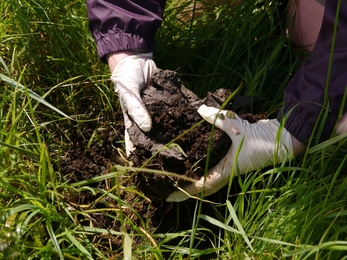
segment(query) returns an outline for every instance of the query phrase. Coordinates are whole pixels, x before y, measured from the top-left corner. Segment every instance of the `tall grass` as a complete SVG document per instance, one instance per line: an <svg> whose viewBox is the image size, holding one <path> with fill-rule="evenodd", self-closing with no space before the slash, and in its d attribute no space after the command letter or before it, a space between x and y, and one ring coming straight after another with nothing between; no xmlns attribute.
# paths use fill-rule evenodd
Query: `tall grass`
<svg viewBox="0 0 347 260"><path fill-rule="evenodd" d="M199 213L200 202L196 201L195 222L191 229L164 234L148 232L146 219L142 219L138 212L119 195L123 192L136 193L135 200L144 199L135 187L127 187L122 178L129 176L127 168L117 167L110 169L108 174L77 183L66 182L59 169L59 159L63 150L70 144L67 133L71 131L82 131L85 120L95 122L95 129L102 122L115 121L114 112L119 110L106 67L97 60L95 47L87 26L85 1L9 1L0 1L0 75L0 192L0 258L5 259L116 259L124 257L138 259L184 259L188 254L191 259L199 259L213 252L219 259L346 259L347 246L346 173L346 139L341 137L333 139L309 149L305 156L279 166L232 179L240 188L240 192L228 194L208 215ZM281 105L283 89L298 65L290 50L283 19L284 5L279 2L261 1L246 1L235 8L210 6L202 13L186 2L168 1L163 25L157 36L158 49L155 58L159 67L178 70L186 85L202 96L208 91L223 87L236 88L242 81L246 84L241 94L253 95L263 99L265 109L273 109ZM122 224L121 231L97 228L84 224L95 214L106 214ZM86 191L100 195L97 200L105 200L107 206L100 209L93 205L66 203L71 196ZM105 233L110 237L124 237L123 248L113 248L96 239ZM211 248L197 249L194 243L206 239L205 233L209 233ZM122 213L126 208L141 219L140 227ZM98 188L93 183L119 181L111 188ZM215 233L206 227L208 223L217 226L221 232ZM143 243L135 247L132 243L139 237ZM49 108L40 97L54 107ZM221 208L225 209L225 214L219 213Z"/></svg>
<svg viewBox="0 0 347 260"><path fill-rule="evenodd" d="M169 1L165 20L162 27L157 36L158 50L155 58L160 67L167 67L180 73L186 84L202 97L206 95L207 91L213 91L220 88L236 89L240 82L244 83L245 87L240 93L263 99L265 109L273 109L282 101L283 91L292 73L296 69L298 56L293 56L290 47L290 40L287 36L285 30L287 22L284 15L286 7L285 1L244 1L236 5L231 1L224 5L216 7L203 1Z"/></svg>

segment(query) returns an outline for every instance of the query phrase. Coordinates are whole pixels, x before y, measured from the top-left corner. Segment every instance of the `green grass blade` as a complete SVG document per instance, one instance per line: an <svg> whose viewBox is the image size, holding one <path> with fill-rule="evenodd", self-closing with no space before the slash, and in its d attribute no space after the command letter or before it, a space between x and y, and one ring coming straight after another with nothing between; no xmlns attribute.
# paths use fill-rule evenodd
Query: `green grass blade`
<svg viewBox="0 0 347 260"><path fill-rule="evenodd" d="M64 256L62 252L58 241L56 235L50 222L51 221L46 221L46 227L49 235L60 259L63 260L64 260Z"/></svg>
<svg viewBox="0 0 347 260"><path fill-rule="evenodd" d="M40 156L38 154L29 150L13 145L0 141L0 145L10 148L24 154L26 154L30 156L36 157Z"/></svg>
<svg viewBox="0 0 347 260"><path fill-rule="evenodd" d="M311 154L321 150L330 146L346 138L347 137L347 133L346 133L339 135L325 141L320 143L320 144L314 146L310 148L309 149L307 152L309 154Z"/></svg>
<svg viewBox="0 0 347 260"><path fill-rule="evenodd" d="M33 91L29 89L28 89L22 85L14 80L0 73L0 79L6 83L10 86L15 89L19 89L21 91L25 93L27 89L28 93L29 93L30 97L34 99L48 107L54 111L60 114L69 119L73 120L72 118L64 113L60 110L53 106L45 100L39 95L37 94Z"/></svg>
<svg viewBox="0 0 347 260"><path fill-rule="evenodd" d="M69 230L65 229L65 233L69 239L76 247L77 248L84 254L85 254L85 255L88 259L93 260L93 257L92 256L84 246L75 238Z"/></svg>
<svg viewBox="0 0 347 260"><path fill-rule="evenodd" d="M0 222L2 222L6 220L6 219L12 215L13 215L22 211L30 210L31 211L38 209L38 207L33 205L27 204L23 204L16 207L6 211L6 213L1 216L0 217Z"/></svg>
<svg viewBox="0 0 347 260"><path fill-rule="evenodd" d="M202 214L201 213L200 218L210 223L223 229L237 234L244 235L244 233L243 233L238 230L233 228L228 225L227 225L216 219L206 215Z"/></svg>
<svg viewBox="0 0 347 260"><path fill-rule="evenodd" d="M246 234L237 216L233 206L231 204L229 200L227 202L227 207L231 216L231 217L238 229L242 235L243 238L247 244L251 251L255 251L254 250L251 243Z"/></svg>
<svg viewBox="0 0 347 260"><path fill-rule="evenodd" d="M2 57L0 57L0 62L3 66L6 71L6 72L9 76L11 74L10 71Z"/></svg>

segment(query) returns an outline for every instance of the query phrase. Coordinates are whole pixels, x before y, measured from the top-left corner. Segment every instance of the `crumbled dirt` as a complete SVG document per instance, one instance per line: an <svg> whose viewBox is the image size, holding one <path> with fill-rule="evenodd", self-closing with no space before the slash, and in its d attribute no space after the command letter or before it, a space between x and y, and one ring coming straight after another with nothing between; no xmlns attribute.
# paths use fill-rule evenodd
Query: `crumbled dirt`
<svg viewBox="0 0 347 260"><path fill-rule="evenodd" d="M184 86L177 73L167 70L160 70L152 76L151 85L142 93L142 99L153 121L151 132L144 133L135 123L128 131L131 139L136 148L130 157L135 166L145 165L149 168L177 173L193 179L199 179L205 174L207 153L210 148L210 153L208 169L216 165L227 153L231 145L231 141L227 134L216 128L212 131L212 125L205 121L201 122L202 118L197 111L202 104L219 108L233 92L227 89L220 89L214 93L210 93L202 100ZM165 175L145 173L137 175L136 184L150 199L164 200L169 194L177 189L175 185L182 187L190 181ZM237 112L244 111L251 106L250 97L238 97L225 104L224 109L230 109ZM168 148L164 146L174 140L175 146ZM210 145L210 134L212 133L212 141Z"/></svg>
<svg viewBox="0 0 347 260"><path fill-rule="evenodd" d="M218 107L230 96L231 90L221 89L209 94L202 100L186 88L175 72L159 70L153 77L151 86L144 92L142 98L152 117L153 125L152 130L148 133L143 133L135 125L128 131L137 149L129 158L135 166L141 166L165 145L172 141L181 147L186 156L176 147L160 151L146 166L147 168L158 169L173 172L196 179L203 175L211 130L211 125L206 122L197 125L202 119L196 111L201 104ZM119 141L124 140L124 125L121 111L117 111L115 115L116 121L112 123L99 121L97 125L92 122L81 123L81 130L70 132L69 137L72 144L67 149L60 161L60 170L66 179L70 182L85 180L108 173L115 164L126 166L130 165L125 156L123 144ZM122 217L130 220L135 226L144 228L145 219L147 232L165 233L191 229L196 202L191 200L180 203L167 203L165 200L168 194L175 189L174 184L175 180L181 185L185 183L180 179L170 178L160 175L137 173L134 177L126 181L122 185L136 188L141 192L146 195L147 199L124 189L120 195L122 200L130 206L123 208ZM74 194L66 194L66 201L73 207L77 209L100 209L113 207L117 209L118 203L109 197L89 191L81 191ZM266 113L260 113L260 104L249 97L235 96L224 108L233 110L241 117L253 123L266 117ZM78 216L81 225L110 229L119 231L123 228L130 230L134 227L120 227L120 222L115 220L120 218L119 211L114 212L92 213ZM224 156L231 144L229 137L218 129L214 129L209 168L216 164ZM96 239L100 245L100 250L109 250L110 244L113 249L123 245L121 236L101 235ZM109 180L88 184L108 191L112 185ZM221 198L226 198L226 188L207 198L218 203ZM209 214L217 210L212 204L204 203L201 213ZM210 245L209 239L199 242L199 247L207 249ZM210 225L209 229L215 232L220 232ZM135 245L141 243L140 238L134 241ZM235 186L233 192L237 194L237 186ZM217 208L223 216L222 208ZM139 214L134 214L132 208Z"/></svg>

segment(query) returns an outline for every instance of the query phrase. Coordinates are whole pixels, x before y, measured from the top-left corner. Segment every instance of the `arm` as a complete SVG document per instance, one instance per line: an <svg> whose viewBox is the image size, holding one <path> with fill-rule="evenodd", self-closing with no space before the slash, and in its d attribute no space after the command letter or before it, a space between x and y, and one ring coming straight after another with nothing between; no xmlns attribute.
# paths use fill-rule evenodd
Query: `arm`
<svg viewBox="0 0 347 260"><path fill-rule="evenodd" d="M216 166L209 170L207 175L196 182L170 194L166 201L182 201L187 199L192 195L200 194L203 190L205 195L212 194L228 183L230 179L234 176L252 171L268 165L272 165L286 160L290 160L304 151L312 135L315 144L331 138L337 123L337 135L347 131L347 107L343 100L347 82L347 50L346 46L347 32L347 5L345 1L341 1L340 13L336 12L339 0L326 1L323 21L315 46L308 60L306 60L295 74L285 90L283 110L279 112L277 119L269 120L262 120L254 124L250 124L228 111L220 111L216 108L201 106L198 111L203 118L228 134L232 140L232 145L228 153ZM338 24L333 56L331 56L335 21L338 14ZM314 131L316 123L323 123L324 127L321 133ZM321 109L329 109L326 118L320 117ZM330 57L332 58L332 69L329 78L328 74ZM340 111L346 115L339 122Z"/></svg>
<svg viewBox="0 0 347 260"><path fill-rule="evenodd" d="M152 54L155 50L155 43L154 38L157 30L161 24L163 15L163 11L165 4L165 0L87 0L89 28L94 38L96 44L99 57L103 62L108 63L110 70L112 74L111 79L118 95L123 113L125 129L125 143L127 155L135 148L130 140L127 129L135 122L143 131L149 131L152 126L152 121L140 97L140 92L148 86L153 71L156 70L156 66L152 58Z"/></svg>
<svg viewBox="0 0 347 260"><path fill-rule="evenodd" d="M346 46L347 34L347 5L345 1L341 2L340 13L336 12L338 4L338 0L325 1L325 9L322 24L317 41L309 58L305 61L294 75L285 90L284 97L284 107L279 113L276 119L281 120L287 114L289 115L284 127L303 144L307 145L312 135L313 137L313 144L324 141L330 138L333 133L335 125L339 119L340 109L343 103L343 98L347 83L347 50ZM332 66L331 73L328 78L329 63L333 45L335 19L338 14L338 24L332 61ZM324 130L319 134L317 130L313 133L316 123L321 124L324 118L319 116L322 109L327 109L328 113L324 123ZM343 114L347 111L346 104L342 109Z"/></svg>
<svg viewBox="0 0 347 260"><path fill-rule="evenodd" d="M108 1L100 0L86 0L87 4L89 27L96 44L99 57L104 62L106 62L106 55L117 52L155 52L155 44L154 37L157 30L161 25L165 4L165 0L139 0L135 1L125 0L112 0Z"/></svg>

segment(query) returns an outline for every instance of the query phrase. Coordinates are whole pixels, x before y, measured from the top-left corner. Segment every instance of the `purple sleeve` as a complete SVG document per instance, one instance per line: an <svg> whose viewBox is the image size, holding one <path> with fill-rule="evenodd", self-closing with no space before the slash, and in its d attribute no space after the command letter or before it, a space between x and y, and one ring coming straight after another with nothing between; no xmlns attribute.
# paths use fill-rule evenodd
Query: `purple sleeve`
<svg viewBox="0 0 347 260"><path fill-rule="evenodd" d="M319 119L319 115L322 109L328 109L327 117L324 124L324 128L319 140L313 140L320 142L330 138L339 116L340 108L343 102L343 97L347 84L347 2L342 1L338 22L338 25L330 79L327 84L329 62L332 44L334 27L338 0L325 1L325 8L323 20L316 44L309 58L302 65L289 83L285 90L284 97L284 106L282 111L280 111L277 118L280 120L284 115L289 114L289 116L284 127L297 139L306 145L312 133L314 138L318 135L318 131L313 132L316 122L321 123L323 118ZM325 107L323 107L326 89L327 85L327 102ZM342 110L346 112L346 104Z"/></svg>
<svg viewBox="0 0 347 260"><path fill-rule="evenodd" d="M161 25L163 14L163 10L165 6L165 0L86 0L88 13L89 28L95 40L99 57L104 62L106 62L106 55L114 52L123 51L133 51L154 52L155 48L155 44L154 37L157 30Z"/></svg>

